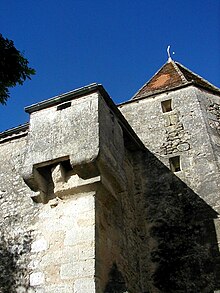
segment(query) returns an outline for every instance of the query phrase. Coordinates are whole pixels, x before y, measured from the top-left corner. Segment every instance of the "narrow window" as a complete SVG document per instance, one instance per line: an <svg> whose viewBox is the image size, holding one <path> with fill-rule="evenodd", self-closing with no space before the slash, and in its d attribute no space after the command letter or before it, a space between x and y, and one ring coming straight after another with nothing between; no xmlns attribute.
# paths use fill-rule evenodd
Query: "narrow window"
<svg viewBox="0 0 220 293"><path fill-rule="evenodd" d="M174 156L176 157L169 158L170 168L172 172L176 172L181 171L180 162L180 156Z"/></svg>
<svg viewBox="0 0 220 293"><path fill-rule="evenodd" d="M161 103L163 113L165 113L171 111L172 111L172 105L171 104L172 100L170 98L169 100L163 101Z"/></svg>
<svg viewBox="0 0 220 293"><path fill-rule="evenodd" d="M67 102L62 104L57 106L57 110L62 110L67 108L71 106L71 102Z"/></svg>

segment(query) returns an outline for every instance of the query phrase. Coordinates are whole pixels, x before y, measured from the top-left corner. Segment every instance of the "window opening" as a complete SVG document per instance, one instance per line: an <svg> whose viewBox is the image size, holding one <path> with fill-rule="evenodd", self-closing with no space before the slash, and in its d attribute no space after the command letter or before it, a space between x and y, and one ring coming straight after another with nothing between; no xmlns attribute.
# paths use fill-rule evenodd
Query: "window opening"
<svg viewBox="0 0 220 293"><path fill-rule="evenodd" d="M67 108L71 106L71 102L66 102L68 103L64 103L62 104L57 106L57 110L62 110Z"/></svg>
<svg viewBox="0 0 220 293"><path fill-rule="evenodd" d="M169 158L170 168L170 169L172 172L176 172L181 171L180 160L180 156L174 156L176 157Z"/></svg>
<svg viewBox="0 0 220 293"><path fill-rule="evenodd" d="M172 103L171 105L172 100L170 98L169 100L163 101L161 103L163 113L169 112L172 111Z"/></svg>

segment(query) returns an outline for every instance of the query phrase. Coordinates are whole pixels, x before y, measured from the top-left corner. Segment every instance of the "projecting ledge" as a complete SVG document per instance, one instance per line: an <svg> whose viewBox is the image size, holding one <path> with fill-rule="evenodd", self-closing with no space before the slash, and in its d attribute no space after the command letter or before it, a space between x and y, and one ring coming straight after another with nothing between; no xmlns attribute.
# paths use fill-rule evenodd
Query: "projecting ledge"
<svg viewBox="0 0 220 293"><path fill-rule="evenodd" d="M33 201L39 203L43 203L45 204L52 199L58 198L63 199L68 199L78 194L85 194L92 191L105 190L104 195L105 193L108 197L111 193L111 198L117 199L117 195L121 190L117 184L104 176L105 175L99 175L91 174L91 177L86 179L81 177L76 173L72 170L67 172L60 162L55 166L50 169L48 174L42 173L35 169L35 181L38 187L38 191L34 193L32 197Z"/></svg>
<svg viewBox="0 0 220 293"><path fill-rule="evenodd" d="M52 179L54 186L54 192L55 196L60 197L62 198L67 197L71 194L72 194L85 191L95 189L95 185L101 181L101 177L100 176L96 176L86 179L81 178L78 174L74 174L73 172L66 173L62 165L58 164L57 166L52 169Z"/></svg>

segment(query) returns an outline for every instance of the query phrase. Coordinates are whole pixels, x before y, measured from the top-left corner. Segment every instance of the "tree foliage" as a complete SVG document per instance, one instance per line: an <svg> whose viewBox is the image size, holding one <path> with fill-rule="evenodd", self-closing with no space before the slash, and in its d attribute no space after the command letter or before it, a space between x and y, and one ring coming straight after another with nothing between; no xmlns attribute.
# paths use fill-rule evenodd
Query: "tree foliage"
<svg viewBox="0 0 220 293"><path fill-rule="evenodd" d="M5 104L7 100L10 96L9 90L8 88L16 86L17 84L22 85L26 79L31 79L31 75L35 75L35 69L28 67L29 62L23 55L20 51L15 48L13 41L3 37L0 33L0 103Z"/></svg>

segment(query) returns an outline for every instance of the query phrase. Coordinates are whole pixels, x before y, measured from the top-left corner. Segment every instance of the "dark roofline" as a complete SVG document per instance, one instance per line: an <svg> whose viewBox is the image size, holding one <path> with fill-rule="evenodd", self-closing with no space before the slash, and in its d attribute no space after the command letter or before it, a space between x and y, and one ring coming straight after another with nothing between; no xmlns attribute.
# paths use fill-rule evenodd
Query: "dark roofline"
<svg viewBox="0 0 220 293"><path fill-rule="evenodd" d="M28 122L24 124L7 130L0 133L0 143L17 138L19 138L23 136L27 135L29 127L29 123Z"/></svg>
<svg viewBox="0 0 220 293"><path fill-rule="evenodd" d="M135 143L127 147L131 150L136 150L137 148L142 150L146 149L145 145L143 143L137 135L131 126L118 108L118 107L113 101L106 91L102 85L98 85L98 89L105 101L111 110L113 110L113 111L119 119L119 121L118 121L123 130L125 142L129 141L133 141Z"/></svg>
<svg viewBox="0 0 220 293"><path fill-rule="evenodd" d="M139 149L145 149L144 145L140 139L134 131L123 115L104 88L101 84L94 83L80 88L60 95L27 107L25 109L26 112L30 114L34 112L66 102L83 96L92 93L96 92L100 93L109 107L115 114L119 119L119 123L123 130L126 141L132 142L129 146L130 150ZM23 135L27 133L29 127L29 123L25 124L6 131L0 134L0 139L6 138L7 140L12 139L10 136L16 134L23 131L23 134Z"/></svg>
<svg viewBox="0 0 220 293"><path fill-rule="evenodd" d="M192 82L193 84L199 88L202 88L213 93L215 93L220 94L220 89L204 78L186 67L180 63L178 62L174 62L177 67L178 65L178 67L182 74L184 76L189 73L191 75L192 79L188 80L188 82ZM184 69L186 73L183 72Z"/></svg>
<svg viewBox="0 0 220 293"><path fill-rule="evenodd" d="M82 95L91 93L97 91L97 90L100 85L96 83L92 83L92 84L73 90L51 98L32 105L30 106L25 107L25 112L29 113L30 114L37 111L53 106L57 105L61 103L66 102L78 97L82 96Z"/></svg>
<svg viewBox="0 0 220 293"><path fill-rule="evenodd" d="M161 93L170 91L174 90L178 88L184 87L192 84L197 87L205 90L212 93L220 95L220 89L216 86L211 83L204 78L187 68L180 63L172 60L167 62L152 76L132 97L131 100L139 99L143 97L148 98L146 97L151 97L152 95L156 95ZM172 64L174 69L180 78L181 78L182 82L181 84L171 87L148 91L144 94L138 97L137 97L142 90L150 84L150 83L160 72L167 64Z"/></svg>
<svg viewBox="0 0 220 293"><path fill-rule="evenodd" d="M140 97L133 99L135 98L132 98L129 100L116 105L119 107L126 104L132 103L136 101L142 100L144 99L153 97L164 93L173 91L190 86L195 86L195 87L206 91L207 92L211 93L215 95L220 96L220 91L216 86L216 89L212 88L214 89L208 88L208 87L197 84L195 81L190 81L192 82L188 82L179 86L174 87L172 88L161 90L156 91L152 93L148 93L147 95L144 95Z"/></svg>
<svg viewBox="0 0 220 293"><path fill-rule="evenodd" d="M184 77L184 73L180 70L184 70L183 69L187 72L188 72L193 76L200 81L204 82L204 87L205 89L207 85L208 87L208 88L212 90L220 93L220 89L216 86L203 77L196 73L195 73L191 70L186 67L179 62L175 61L174 64L178 66L180 71L181 71L181 73ZM202 87L203 86L199 84L197 80L192 79L192 83L193 81L196 85L197 84Z"/></svg>
<svg viewBox="0 0 220 293"><path fill-rule="evenodd" d="M180 86L178 86L171 88L168 89L155 91L154 93L149 93L148 95L144 95L140 97L134 99L132 98L129 100L121 103L117 105L118 107L123 105L126 104L132 103L136 101L142 100L147 98L156 97L157 95L172 91L178 90L182 88L187 87L191 85L194 85L193 82L189 82Z"/></svg>

